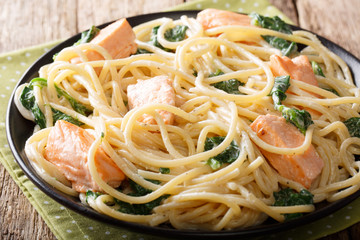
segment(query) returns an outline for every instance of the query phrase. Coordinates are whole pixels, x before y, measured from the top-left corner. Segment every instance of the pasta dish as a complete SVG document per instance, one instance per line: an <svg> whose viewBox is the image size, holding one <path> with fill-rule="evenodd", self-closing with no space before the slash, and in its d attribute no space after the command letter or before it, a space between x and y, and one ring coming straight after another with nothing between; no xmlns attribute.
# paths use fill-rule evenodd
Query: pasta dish
<svg viewBox="0 0 360 240"><path fill-rule="evenodd" d="M333 202L357 192L360 186L360 161L355 161L360 152L360 92L353 82L350 70L343 60L324 46L314 34L301 30L293 30L278 17L267 17L256 14L247 15L207 8L199 13L195 19L183 15L180 19L160 18L131 27L126 19L121 19L100 30L94 27L84 32L78 42L54 55L54 61L39 70L39 76L16 89L15 103L22 115L36 124L33 135L26 141L25 152L35 170L50 185L67 194L80 198L81 202L99 212L121 220L153 226L168 224L177 229L188 229L217 231L259 225L269 218L281 222L293 219L315 210L314 204L323 201Z"/></svg>

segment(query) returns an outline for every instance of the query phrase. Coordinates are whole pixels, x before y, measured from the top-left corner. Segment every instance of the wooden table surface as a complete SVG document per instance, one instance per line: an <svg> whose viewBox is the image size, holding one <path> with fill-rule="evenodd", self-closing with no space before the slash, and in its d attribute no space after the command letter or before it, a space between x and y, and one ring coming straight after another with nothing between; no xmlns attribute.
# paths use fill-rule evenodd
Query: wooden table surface
<svg viewBox="0 0 360 240"><path fill-rule="evenodd" d="M122 0L118 1L112 0L7 0L1 1L0 14L0 53L14 50L59 39L64 39L86 29L92 24L96 25L123 17L136 15L144 13L157 12L184 2L183 0ZM333 41L360 58L360 48L359 44L360 36L359 26L360 22L360 0L270 0L270 2L282 11L297 25L303 28L317 33ZM0 239L55 239L55 237L12 179L0 163ZM327 240L332 239L360 239L360 222L342 231L323 238Z"/></svg>

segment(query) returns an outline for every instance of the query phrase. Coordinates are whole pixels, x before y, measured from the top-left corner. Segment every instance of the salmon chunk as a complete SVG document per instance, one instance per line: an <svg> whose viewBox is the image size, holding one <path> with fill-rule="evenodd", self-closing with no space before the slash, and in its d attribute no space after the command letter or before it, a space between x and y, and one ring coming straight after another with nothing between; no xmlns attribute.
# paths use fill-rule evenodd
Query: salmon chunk
<svg viewBox="0 0 360 240"><path fill-rule="evenodd" d="M309 188L314 180L319 176L324 165L324 163L317 153L313 145L311 145L303 154L295 155L285 155L268 152L262 149L260 149L263 154L270 163L278 172L281 176L297 182L303 185L304 187ZM302 145L305 139L304 135L294 126L286 121L283 117L273 116L275 115L266 114L268 115L261 115L255 119L255 120L250 126L260 139L269 144L277 147L286 148L294 148Z"/></svg>
<svg viewBox="0 0 360 240"><path fill-rule="evenodd" d="M127 90L128 102L130 109L132 109L143 106L146 104L157 103L167 104L175 106L175 93L173 88L172 83L168 76L163 75L159 76L145 80L140 80L135 84L127 86ZM159 110L158 112L166 124L173 124L174 118L174 114L163 110ZM145 113L138 121L149 124L156 124L155 119L151 116Z"/></svg>
<svg viewBox="0 0 360 240"><path fill-rule="evenodd" d="M87 131L71 123L62 120L58 120L55 125L50 131L47 142L44 155L47 160L57 166L64 176L72 183L72 187L78 192L86 192L87 190L98 191L96 192L102 191L92 178L90 173L87 159L89 149L95 138ZM102 148L98 148L95 154L95 165L100 176L103 180L113 187L118 187L125 177L123 173L112 160L104 151Z"/></svg>
<svg viewBox="0 0 360 240"><path fill-rule="evenodd" d="M137 49L137 45L135 42L136 36L127 20L124 18L122 18L102 29L100 31L90 42L91 43L96 44L104 48L109 52L113 59L118 59L128 57L132 54L136 53ZM100 54L95 51L89 51L86 51L86 55L89 61L103 60L103 58ZM73 63L79 63L81 59L75 58L70 61Z"/></svg>
<svg viewBox="0 0 360 240"><path fill-rule="evenodd" d="M308 57L304 55L301 55L292 59L285 56L281 57L277 55L272 55L270 58L270 67L274 75L277 76L290 75L291 79L293 79L307 83L315 86L319 86L316 78L310 63Z"/></svg>
<svg viewBox="0 0 360 240"><path fill-rule="evenodd" d="M203 26L204 30L205 30L216 27L228 25L252 26L250 17L247 15L236 13L229 11L220 10L214 9L205 9L197 14L197 16L196 20Z"/></svg>

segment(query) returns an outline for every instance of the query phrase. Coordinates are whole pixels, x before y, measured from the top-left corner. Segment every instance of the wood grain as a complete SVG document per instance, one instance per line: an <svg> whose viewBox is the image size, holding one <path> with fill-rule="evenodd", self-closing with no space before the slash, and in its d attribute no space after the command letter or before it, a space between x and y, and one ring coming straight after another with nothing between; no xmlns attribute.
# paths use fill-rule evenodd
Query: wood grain
<svg viewBox="0 0 360 240"><path fill-rule="evenodd" d="M358 58L360 58L360 49L359 45L360 33L359 29L360 17L359 11L360 7L360 1L332 1L328 0L324 1L302 0L297 0L297 6L300 26L306 29L314 32L338 44L350 52Z"/></svg>
<svg viewBox="0 0 360 240"><path fill-rule="evenodd" d="M118 1L108 0L4 0L0 8L0 27L2 34L0 34L0 53L6 52L55 40L68 38L78 32L86 29L91 25L96 25L126 16L132 16L144 13L157 12L184 2L183 0L122 0ZM311 0L270 0L270 2L283 12L296 24L303 28L310 30L328 38L351 52L359 58L360 54L360 48L358 44L360 33L357 26L360 22L360 0L344 0L340 1L322 0L315 1ZM53 240L55 237L0 163L0 239L46 239ZM359 239L360 233L360 222L338 233L327 236L322 240L341 239Z"/></svg>

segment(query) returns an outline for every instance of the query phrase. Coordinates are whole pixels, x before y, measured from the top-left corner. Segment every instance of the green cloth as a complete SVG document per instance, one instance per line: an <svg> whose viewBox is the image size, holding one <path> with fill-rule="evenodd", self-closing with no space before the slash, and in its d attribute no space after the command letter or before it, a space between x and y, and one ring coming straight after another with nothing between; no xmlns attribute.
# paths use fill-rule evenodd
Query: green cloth
<svg viewBox="0 0 360 240"><path fill-rule="evenodd" d="M18 184L25 195L43 218L52 231L58 239L166 239L164 238L156 237L130 231L126 229L104 224L84 217L62 206L41 192L24 174L14 160L6 140L5 131L5 115L8 102L12 91L17 82L26 69L39 57L46 52L58 42L53 42L38 46L0 55L0 80L1 84L0 93L0 133L0 160L16 183ZM281 233L262 237L265 239L315 239L344 229L360 221L360 198L337 212L316 222ZM248 13L255 11L261 14L271 16L278 15L290 23L290 20L274 7L269 4L267 0L230 0L226 1L216 0L200 0L188 2L169 10L187 10L192 9L215 8L224 9Z"/></svg>

